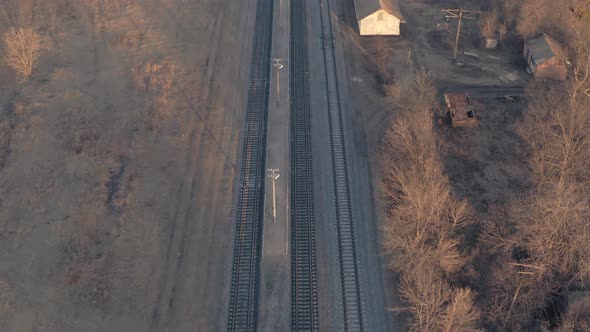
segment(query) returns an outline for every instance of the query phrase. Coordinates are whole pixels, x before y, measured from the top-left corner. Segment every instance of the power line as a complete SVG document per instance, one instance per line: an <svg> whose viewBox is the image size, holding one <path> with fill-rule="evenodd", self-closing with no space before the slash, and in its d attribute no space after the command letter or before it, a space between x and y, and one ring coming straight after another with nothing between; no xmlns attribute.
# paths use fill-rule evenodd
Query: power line
<svg viewBox="0 0 590 332"><path fill-rule="evenodd" d="M477 19L476 15L481 13L479 11L475 11L465 10L461 7L460 9L443 9L442 11L447 13L448 15L444 16L448 19L458 18L458 24L455 43L454 45L453 60L456 61L457 57L458 46L461 29L463 19Z"/></svg>

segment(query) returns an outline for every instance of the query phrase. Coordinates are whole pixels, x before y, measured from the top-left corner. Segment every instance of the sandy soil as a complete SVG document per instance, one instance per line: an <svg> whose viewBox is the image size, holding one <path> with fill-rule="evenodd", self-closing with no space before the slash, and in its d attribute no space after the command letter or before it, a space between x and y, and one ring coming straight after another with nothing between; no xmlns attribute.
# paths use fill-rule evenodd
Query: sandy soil
<svg viewBox="0 0 590 332"><path fill-rule="evenodd" d="M221 330L226 315L225 296L231 238L231 203L238 142L249 63L254 10L253 2L173 1L141 1L119 15L89 15L89 11L59 12L53 28L42 31L51 50L45 50L31 82L18 85L12 71L0 65L0 100L3 137L9 137L9 146L0 167L0 331L142 331Z"/></svg>

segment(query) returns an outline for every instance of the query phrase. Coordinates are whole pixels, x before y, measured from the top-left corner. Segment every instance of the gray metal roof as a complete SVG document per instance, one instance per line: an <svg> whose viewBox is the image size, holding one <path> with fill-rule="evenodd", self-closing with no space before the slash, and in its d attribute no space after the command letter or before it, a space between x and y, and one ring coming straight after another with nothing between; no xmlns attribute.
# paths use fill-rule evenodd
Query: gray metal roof
<svg viewBox="0 0 590 332"><path fill-rule="evenodd" d="M395 16L401 20L403 18L400 11L399 6L398 0L354 0L355 9L358 21L372 14L381 9Z"/></svg>
<svg viewBox="0 0 590 332"><path fill-rule="evenodd" d="M534 59L537 64L541 63L558 55L558 46L555 40L554 40L549 36L544 33L539 36L526 41L527 47L530 51Z"/></svg>

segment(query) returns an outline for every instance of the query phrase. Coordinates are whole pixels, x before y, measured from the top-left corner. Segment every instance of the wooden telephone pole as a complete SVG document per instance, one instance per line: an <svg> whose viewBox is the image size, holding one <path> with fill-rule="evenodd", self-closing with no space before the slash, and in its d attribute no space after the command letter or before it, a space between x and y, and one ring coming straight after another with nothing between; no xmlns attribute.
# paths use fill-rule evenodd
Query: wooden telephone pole
<svg viewBox="0 0 590 332"><path fill-rule="evenodd" d="M454 18L458 18L458 24L455 43L454 46L453 59L455 62L457 58L458 46L463 18L464 19L476 19L476 14L481 13L478 11L473 11L465 10L461 7L460 9L443 9L448 15L444 16L448 19Z"/></svg>

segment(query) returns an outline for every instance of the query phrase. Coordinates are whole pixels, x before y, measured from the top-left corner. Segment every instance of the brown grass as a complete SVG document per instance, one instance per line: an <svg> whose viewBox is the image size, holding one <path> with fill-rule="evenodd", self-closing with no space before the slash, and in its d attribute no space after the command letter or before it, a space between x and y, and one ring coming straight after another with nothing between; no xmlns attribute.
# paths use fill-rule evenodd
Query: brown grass
<svg viewBox="0 0 590 332"><path fill-rule="evenodd" d="M4 120L0 120L0 169L3 167L10 151L10 146L12 134L12 129L9 121Z"/></svg>
<svg viewBox="0 0 590 332"><path fill-rule="evenodd" d="M129 8L132 3L132 0L89 0L88 2L93 10L95 15L101 19L110 20L116 19L122 16Z"/></svg>
<svg viewBox="0 0 590 332"><path fill-rule="evenodd" d="M133 30L131 31L127 31L118 33L112 40L112 43L117 46L124 47L130 49L139 47L146 42L146 35L145 31L141 30Z"/></svg>
<svg viewBox="0 0 590 332"><path fill-rule="evenodd" d="M180 84L181 74L180 68L171 58L167 57L161 59L150 61L133 69L133 73L134 81L139 90L146 94L147 100L146 108L147 112L146 125L152 131L159 132L163 122L176 112L180 104L180 97L178 94L178 85Z"/></svg>
<svg viewBox="0 0 590 332"><path fill-rule="evenodd" d="M487 12L482 14L480 18L480 23L481 33L485 38L490 38L495 36L498 29L498 14L494 11L490 11L492 12Z"/></svg>

